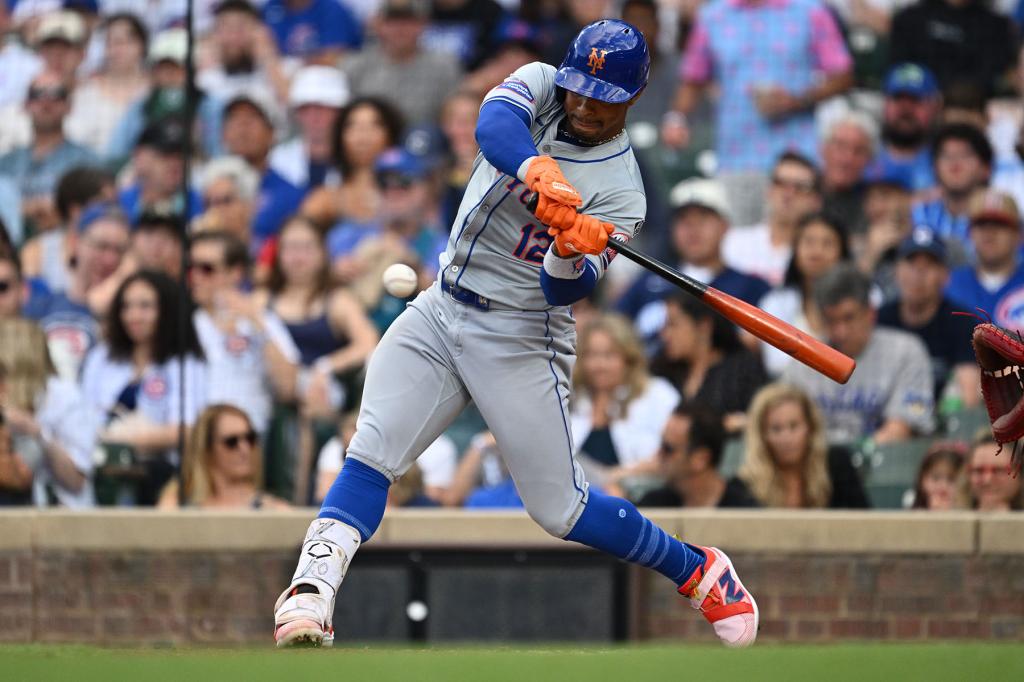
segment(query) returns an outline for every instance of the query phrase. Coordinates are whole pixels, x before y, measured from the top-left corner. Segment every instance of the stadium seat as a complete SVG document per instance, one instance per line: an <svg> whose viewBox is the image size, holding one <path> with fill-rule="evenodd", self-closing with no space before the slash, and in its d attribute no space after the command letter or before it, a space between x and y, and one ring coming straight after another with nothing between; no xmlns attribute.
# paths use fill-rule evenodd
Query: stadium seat
<svg viewBox="0 0 1024 682"><path fill-rule="evenodd" d="M951 413L944 418L943 432L946 437L952 440L971 442L979 429L989 425L988 415L984 406L974 407Z"/></svg>
<svg viewBox="0 0 1024 682"><path fill-rule="evenodd" d="M928 438L919 438L903 442L875 445L860 452L864 463L861 470L864 477L864 486L873 508L890 509L904 508L906 491L913 488L920 463L932 441Z"/></svg>
<svg viewBox="0 0 1024 682"><path fill-rule="evenodd" d="M719 471L722 476L727 479L735 475L743 463L745 452L744 442L742 437L732 437L726 441L719 467Z"/></svg>

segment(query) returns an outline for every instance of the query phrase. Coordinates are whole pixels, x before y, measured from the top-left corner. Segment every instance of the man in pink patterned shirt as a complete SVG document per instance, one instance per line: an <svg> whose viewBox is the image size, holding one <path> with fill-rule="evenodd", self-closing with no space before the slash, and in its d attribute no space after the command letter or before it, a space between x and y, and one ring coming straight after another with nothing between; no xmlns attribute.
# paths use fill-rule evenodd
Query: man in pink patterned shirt
<svg viewBox="0 0 1024 682"><path fill-rule="evenodd" d="M716 147L719 177L725 184L735 210L742 214L761 212L757 203L763 194L765 178L776 158L785 151L796 151L814 160L817 141L814 125L814 108L819 102L845 91L852 84L852 62L832 14L816 0L713 0L701 9L680 65L681 86L677 92L673 109L666 116L662 131L665 144L682 147L689 139L684 115L692 110L712 83L717 83L720 93L717 110ZM757 215L741 215L739 224L756 222Z"/></svg>

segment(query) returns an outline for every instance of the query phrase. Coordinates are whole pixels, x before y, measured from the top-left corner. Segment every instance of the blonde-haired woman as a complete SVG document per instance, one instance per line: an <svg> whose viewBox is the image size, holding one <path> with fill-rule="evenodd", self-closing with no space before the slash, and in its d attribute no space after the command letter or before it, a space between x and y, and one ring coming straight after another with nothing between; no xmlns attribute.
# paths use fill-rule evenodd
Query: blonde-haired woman
<svg viewBox="0 0 1024 682"><path fill-rule="evenodd" d="M754 396L748 414L745 442L745 458L738 474L761 504L766 507L803 508L865 508L869 505L859 478L850 461L850 453L841 447L828 447L823 417L806 393L793 386L777 383L765 386Z"/></svg>
<svg viewBox="0 0 1024 682"><path fill-rule="evenodd" d="M595 318L580 330L577 348L578 358L573 377L573 393L570 411L572 436L581 462L598 485L615 490L621 478L632 475L656 474L658 470L656 456L664 424L681 398L678 392L667 380L649 375L642 344L628 319L616 314L604 314Z"/></svg>
<svg viewBox="0 0 1024 682"><path fill-rule="evenodd" d="M214 404L204 409L191 430L182 466L184 506L210 508L261 508L280 509L289 507L287 503L262 491L262 457L256 432L246 413L237 407L226 404ZM158 506L162 508L175 508L179 506L178 481L172 481L163 491Z"/></svg>
<svg viewBox="0 0 1024 682"><path fill-rule="evenodd" d="M33 499L38 506L55 503L74 508L90 507L94 504L92 483L93 453L101 423L100 416L83 398L76 384L58 377L48 351L46 334L38 325L24 318L0 319L0 363L6 370L0 393L0 410L8 432L13 436L13 449L33 472Z"/></svg>

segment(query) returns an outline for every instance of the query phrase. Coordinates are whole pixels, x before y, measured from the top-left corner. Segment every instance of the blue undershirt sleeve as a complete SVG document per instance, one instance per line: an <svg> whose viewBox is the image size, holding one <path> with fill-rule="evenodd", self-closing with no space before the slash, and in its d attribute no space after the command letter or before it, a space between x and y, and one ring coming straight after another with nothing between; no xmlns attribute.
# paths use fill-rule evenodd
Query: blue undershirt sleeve
<svg viewBox="0 0 1024 682"><path fill-rule="evenodd" d="M524 160L539 155L530 132L530 114L522 108L501 100L489 100L482 106L476 127L475 136L482 153L489 163L506 175L515 179Z"/></svg>
<svg viewBox="0 0 1024 682"><path fill-rule="evenodd" d="M540 271L540 283L548 304L561 306L570 305L588 296L593 290L598 280L596 267L586 258L583 262L583 270L581 275L574 279L565 279L551 275L544 267Z"/></svg>

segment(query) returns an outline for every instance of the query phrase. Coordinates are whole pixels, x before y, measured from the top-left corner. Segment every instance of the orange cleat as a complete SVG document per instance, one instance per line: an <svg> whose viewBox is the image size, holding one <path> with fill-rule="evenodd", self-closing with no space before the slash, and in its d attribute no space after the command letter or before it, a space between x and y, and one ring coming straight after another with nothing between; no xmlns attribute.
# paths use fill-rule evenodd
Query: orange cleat
<svg viewBox="0 0 1024 682"><path fill-rule="evenodd" d="M700 610L704 616L713 626L716 634L726 646L740 648L749 646L755 642L759 626L759 611L754 598L741 582L729 557L719 549L712 547L695 547L705 554L706 560L683 585L678 588L678 592L689 599L693 607Z"/></svg>

